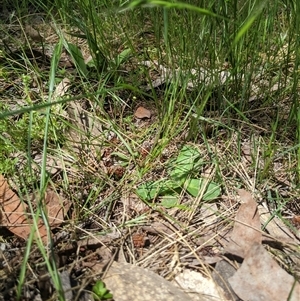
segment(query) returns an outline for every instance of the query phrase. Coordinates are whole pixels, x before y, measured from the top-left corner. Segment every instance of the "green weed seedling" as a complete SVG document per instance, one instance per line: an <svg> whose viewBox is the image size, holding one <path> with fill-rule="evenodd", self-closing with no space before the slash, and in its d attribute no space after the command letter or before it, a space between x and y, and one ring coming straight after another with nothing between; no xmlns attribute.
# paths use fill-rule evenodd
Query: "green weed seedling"
<svg viewBox="0 0 300 301"><path fill-rule="evenodd" d="M100 280L99 279L93 287L92 290L93 290L93 294L94 300L105 300L112 299L113 296L105 286L104 282Z"/></svg>
<svg viewBox="0 0 300 301"><path fill-rule="evenodd" d="M184 190L188 192L192 197L197 197L204 191L202 198L203 201L213 200L219 196L221 192L220 187L218 184L211 181L208 184L206 180L202 179L193 178L193 174L197 168L201 167L201 155L197 149L191 146L184 146L180 152L174 164L174 167L169 174L169 178L156 181L145 182L138 187L136 191L137 195L143 200L147 202L154 200L158 196L162 197L161 205L167 208L178 207L179 194Z"/></svg>

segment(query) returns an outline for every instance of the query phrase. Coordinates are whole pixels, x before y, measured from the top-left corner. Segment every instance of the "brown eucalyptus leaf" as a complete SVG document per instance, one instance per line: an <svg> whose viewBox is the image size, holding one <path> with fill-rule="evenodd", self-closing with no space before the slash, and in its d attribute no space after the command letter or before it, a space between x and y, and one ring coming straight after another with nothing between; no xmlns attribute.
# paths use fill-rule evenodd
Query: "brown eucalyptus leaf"
<svg viewBox="0 0 300 301"><path fill-rule="evenodd" d="M24 202L20 201L19 197L11 190L7 182L1 174L0 177L0 202L2 210L1 225L5 226L14 234L19 237L27 240L31 230L32 223L32 219L25 213L28 212L28 206ZM41 236L44 242L47 237L47 231L44 225L39 222L38 227Z"/></svg>
<svg viewBox="0 0 300 301"><path fill-rule="evenodd" d="M289 300L293 301L300 300L300 284L277 264L268 253L261 244L254 243L248 252L241 266L235 274L231 277L228 280L232 288L235 292L242 300L253 301L278 301Z"/></svg>
<svg viewBox="0 0 300 301"><path fill-rule="evenodd" d="M22 202L18 196L12 191L4 177L0 174L0 203L2 211L0 217L1 225L6 227L15 235L26 240L29 236L32 228L33 223L32 216L28 213L30 211L26 203ZM69 210L71 203L66 200L61 200L57 194L53 191L47 190L44 200L49 222L51 228L54 228L61 224L67 211ZM47 229L42 220L38 220L38 228L40 236L44 243L48 241L47 234ZM35 196L31 199L37 199Z"/></svg>
<svg viewBox="0 0 300 301"><path fill-rule="evenodd" d="M250 193L242 189L238 190L242 203L236 215L234 226L230 239L225 248L226 252L239 256L243 258L254 243L261 243L262 239L261 227L259 213L257 208L257 204L253 198Z"/></svg>

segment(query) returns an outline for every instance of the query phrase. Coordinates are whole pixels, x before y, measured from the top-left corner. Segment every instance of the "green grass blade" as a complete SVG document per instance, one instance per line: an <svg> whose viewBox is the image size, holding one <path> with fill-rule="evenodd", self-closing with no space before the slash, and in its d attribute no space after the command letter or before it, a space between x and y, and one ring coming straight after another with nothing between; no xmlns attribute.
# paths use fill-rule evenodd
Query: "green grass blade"
<svg viewBox="0 0 300 301"><path fill-rule="evenodd" d="M257 4L254 7L252 13L251 12L248 18L247 18L242 26L239 30L234 40L233 45L236 45L238 42L246 33L250 28L254 22L262 12L268 1L261 1L259 0Z"/></svg>

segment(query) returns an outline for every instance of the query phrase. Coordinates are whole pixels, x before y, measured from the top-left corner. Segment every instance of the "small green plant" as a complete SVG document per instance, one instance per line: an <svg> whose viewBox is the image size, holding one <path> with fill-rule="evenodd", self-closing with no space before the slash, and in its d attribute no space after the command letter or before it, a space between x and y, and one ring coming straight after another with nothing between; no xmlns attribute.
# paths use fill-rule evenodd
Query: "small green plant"
<svg viewBox="0 0 300 301"><path fill-rule="evenodd" d="M174 167L169 174L169 178L156 181L150 181L142 184L137 188L136 192L141 199L145 201L151 201L157 197L162 195L162 205L168 209L177 205L180 192L183 190L187 191L191 196L196 197L200 196L202 193L202 200L207 201L217 198L221 194L220 186L212 181L208 183L205 179L193 178L193 174L196 169L200 167L202 163L200 159L201 155L196 148L189 146L184 146L180 152L174 164Z"/></svg>
<svg viewBox="0 0 300 301"><path fill-rule="evenodd" d="M107 300L112 298L113 296L105 286L105 284L103 281L99 280L95 284L92 289L93 293L94 300Z"/></svg>

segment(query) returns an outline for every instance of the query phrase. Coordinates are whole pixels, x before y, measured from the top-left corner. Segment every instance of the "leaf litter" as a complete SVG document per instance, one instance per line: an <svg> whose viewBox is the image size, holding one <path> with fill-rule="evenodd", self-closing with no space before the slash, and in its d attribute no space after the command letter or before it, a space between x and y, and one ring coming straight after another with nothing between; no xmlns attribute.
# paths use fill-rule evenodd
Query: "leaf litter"
<svg viewBox="0 0 300 301"><path fill-rule="evenodd" d="M242 203L236 215L234 226L228 243L225 248L226 252L241 257L243 260L241 265L233 275L228 280L234 292L243 300L251 301L284 300L291 300L295 301L300 299L300 286L296 279L290 275L276 263L262 245L262 234L259 213L256 202L248 191L240 189L238 190ZM224 274L224 279L228 278Z"/></svg>
<svg viewBox="0 0 300 301"><path fill-rule="evenodd" d="M242 300L253 301L266 301L270 300L275 301L289 300L294 301L300 300L300 286L296 279L281 268L276 262L268 253L263 246L255 242L248 251L241 266L233 276L229 278L229 282L234 291Z"/></svg>
<svg viewBox="0 0 300 301"><path fill-rule="evenodd" d="M4 177L0 174L0 204L2 209L1 216L1 225L6 227L17 236L26 240L29 238L30 233L32 230L33 220L33 216L28 213L30 211L28 205L17 196L17 194L12 191ZM43 200L50 227L53 229L60 225L64 220L64 218L72 203L67 200L62 200L57 193L49 189L45 193ZM48 243L48 234L46 225L39 218L38 223L38 228L39 234L44 243ZM39 199L37 195L34 195L31 199L32 203L36 203Z"/></svg>

